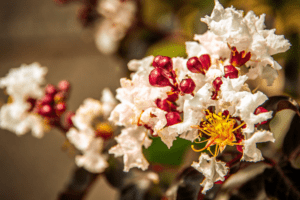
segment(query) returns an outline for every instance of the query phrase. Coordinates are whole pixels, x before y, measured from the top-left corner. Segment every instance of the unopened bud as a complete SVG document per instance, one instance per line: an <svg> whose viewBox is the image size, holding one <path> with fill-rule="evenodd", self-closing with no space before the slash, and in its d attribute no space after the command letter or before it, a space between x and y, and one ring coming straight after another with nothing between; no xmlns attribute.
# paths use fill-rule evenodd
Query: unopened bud
<svg viewBox="0 0 300 200"><path fill-rule="evenodd" d="M54 96L57 92L57 90L55 86L51 84L48 84L45 88L45 94L48 94Z"/></svg>
<svg viewBox="0 0 300 200"><path fill-rule="evenodd" d="M208 54L204 54L200 56L199 59L202 65L203 71L205 71L205 72L210 68L211 64L211 60L209 55Z"/></svg>
<svg viewBox="0 0 300 200"><path fill-rule="evenodd" d="M167 122L167 126L170 126L181 122L182 121L179 113L177 112L168 112L166 115Z"/></svg>
<svg viewBox="0 0 300 200"><path fill-rule="evenodd" d="M44 105L40 108L39 113L43 116L49 116L53 115L53 108L49 105Z"/></svg>
<svg viewBox="0 0 300 200"><path fill-rule="evenodd" d="M200 63L199 58L195 57L190 57L192 58L189 58L187 62L187 66L188 70L189 70L194 73L200 73L204 74L203 67L202 69L202 64Z"/></svg>
<svg viewBox="0 0 300 200"><path fill-rule="evenodd" d="M58 83L58 88L60 91L67 92L70 90L70 85L69 81L65 80L63 80Z"/></svg>
<svg viewBox="0 0 300 200"><path fill-rule="evenodd" d="M223 83L221 77L217 77L213 82L213 86L216 91L218 92L219 91L222 84Z"/></svg>
<svg viewBox="0 0 300 200"><path fill-rule="evenodd" d="M42 106L43 105L49 104L49 105L53 103L53 96L49 94L46 94L46 95L42 97L41 102Z"/></svg>
<svg viewBox="0 0 300 200"><path fill-rule="evenodd" d="M55 109L57 114L60 115L65 112L66 108L66 104L63 102L61 102L55 105Z"/></svg>
<svg viewBox="0 0 300 200"><path fill-rule="evenodd" d="M163 68L161 69L166 69L168 71L172 71L173 67L172 60L171 58L166 56L161 56L159 55L155 57L152 64L154 67Z"/></svg>
<svg viewBox="0 0 300 200"><path fill-rule="evenodd" d="M229 77L230 79L237 78L238 78L238 73L239 73L237 69L233 66L232 65L228 65L224 67L224 71L225 73L224 77L227 77L225 78Z"/></svg>
<svg viewBox="0 0 300 200"><path fill-rule="evenodd" d="M160 87L171 86L171 84L169 80L166 76L168 72L165 70L161 68L156 68L152 70L149 75L149 81L152 86Z"/></svg>
<svg viewBox="0 0 300 200"><path fill-rule="evenodd" d="M179 87L182 92L186 94L190 94L193 93L194 90L196 86L194 81L190 78L186 78L188 79L183 79L180 84L180 87Z"/></svg>

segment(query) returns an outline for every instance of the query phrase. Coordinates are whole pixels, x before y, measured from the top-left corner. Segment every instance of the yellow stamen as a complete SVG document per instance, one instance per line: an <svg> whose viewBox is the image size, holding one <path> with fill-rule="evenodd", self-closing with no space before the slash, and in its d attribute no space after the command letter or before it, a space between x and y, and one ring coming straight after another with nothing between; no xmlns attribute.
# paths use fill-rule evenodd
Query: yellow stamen
<svg viewBox="0 0 300 200"><path fill-rule="evenodd" d="M196 128L200 130L199 133L200 138L202 133L206 135L210 138L203 141L199 141L195 143L200 143L207 142L205 146L201 149L195 149L194 145L192 145L192 149L197 152L203 151L204 150L208 150L215 158L218 154L218 153L223 151L227 145L233 146L236 145L241 145L241 143L237 143L235 133L245 125L245 122L242 122L241 124L234 128L234 127L237 123L236 119L232 118L228 113L228 115L224 115L220 112L217 114L213 113L208 110L206 110L206 119L205 121L201 120L201 126L193 126L193 128ZM213 154L210 148L210 147L215 145L215 149Z"/></svg>

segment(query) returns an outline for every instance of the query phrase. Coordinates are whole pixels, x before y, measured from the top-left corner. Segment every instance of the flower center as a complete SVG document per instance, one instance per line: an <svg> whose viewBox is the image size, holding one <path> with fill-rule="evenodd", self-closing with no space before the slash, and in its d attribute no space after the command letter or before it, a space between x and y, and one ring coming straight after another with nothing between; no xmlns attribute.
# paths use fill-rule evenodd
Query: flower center
<svg viewBox="0 0 300 200"><path fill-rule="evenodd" d="M239 121L232 117L226 112L216 114L211 112L210 110L206 110L206 120L202 120L199 126L194 127L200 129L199 135L201 138L203 133L205 137L208 137L208 139L195 143L200 143L207 142L204 148L198 150L194 148L194 145L192 145L192 149L197 152L203 151L203 150L207 149L213 156L217 156L219 152L221 153L225 148L228 145L232 146L237 145L242 145L238 143L236 137L241 131L242 126L244 126L244 122ZM210 147L215 145L215 153L211 153Z"/></svg>

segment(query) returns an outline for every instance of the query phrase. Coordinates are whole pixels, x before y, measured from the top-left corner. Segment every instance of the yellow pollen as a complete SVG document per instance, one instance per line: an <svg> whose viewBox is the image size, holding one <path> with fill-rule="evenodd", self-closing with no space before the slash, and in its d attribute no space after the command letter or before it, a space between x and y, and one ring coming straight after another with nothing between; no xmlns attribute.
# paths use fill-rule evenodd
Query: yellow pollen
<svg viewBox="0 0 300 200"><path fill-rule="evenodd" d="M244 122L234 128L234 125L238 122L228 114L227 116L223 115L220 111L218 114L213 113L208 110L206 110L207 113L205 122L202 119L201 127L199 126L194 126L191 128L196 128L200 130L199 136L201 137L203 133L209 137L209 138L203 141L195 142L197 143L201 143L206 142L206 144L204 148L197 150L192 144L192 149L197 152L199 152L207 149L213 156L217 156L219 152L221 153L225 148L228 145L232 146L236 145L240 145L242 144L236 142L235 131L242 128L242 127L245 123ZM212 146L215 145L215 152L213 153L211 152L210 147Z"/></svg>

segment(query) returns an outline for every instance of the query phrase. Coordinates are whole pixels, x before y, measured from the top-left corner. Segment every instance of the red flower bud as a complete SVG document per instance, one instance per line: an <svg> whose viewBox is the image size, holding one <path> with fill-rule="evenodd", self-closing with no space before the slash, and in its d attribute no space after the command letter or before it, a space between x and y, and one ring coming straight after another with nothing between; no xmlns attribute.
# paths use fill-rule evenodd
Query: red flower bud
<svg viewBox="0 0 300 200"><path fill-rule="evenodd" d="M168 71L172 71L173 67L172 60L171 58L166 56L161 56L159 55L155 57L152 64L155 67L162 68L167 70Z"/></svg>
<svg viewBox="0 0 300 200"><path fill-rule="evenodd" d="M64 120L66 127L70 128L71 126L72 128L73 124L72 117L76 114L72 111L67 111L69 112L66 112L64 119Z"/></svg>
<svg viewBox="0 0 300 200"><path fill-rule="evenodd" d="M56 95L55 93L54 100L56 103L65 101L67 99L68 93L64 92L58 92Z"/></svg>
<svg viewBox="0 0 300 200"><path fill-rule="evenodd" d="M231 47L231 52L230 61L231 65L236 66L234 67L239 67L243 65L248 61L250 60L251 56L251 52L246 53L245 51L241 51L240 53L237 51L236 47Z"/></svg>
<svg viewBox="0 0 300 200"><path fill-rule="evenodd" d="M61 91L68 92L70 89L70 85L69 81L65 80L63 80L59 82L58 85L58 89Z"/></svg>
<svg viewBox="0 0 300 200"><path fill-rule="evenodd" d="M188 70L189 70L194 73L200 73L205 74L203 70L202 64L201 64L199 59L196 57L193 57L189 58L187 62L187 66Z"/></svg>
<svg viewBox="0 0 300 200"><path fill-rule="evenodd" d="M180 87L179 87L182 92L186 94L190 94L193 93L194 90L196 86L194 81L190 78L186 78L188 79L183 79L180 84Z"/></svg>
<svg viewBox="0 0 300 200"><path fill-rule="evenodd" d="M166 99L162 100L160 99L156 99L155 102L157 106L157 107L165 111L169 112L173 110L174 111L176 110L176 106L172 103Z"/></svg>
<svg viewBox="0 0 300 200"><path fill-rule="evenodd" d="M53 103L53 96L49 94L45 94L47 95L43 96L41 100L40 100L42 105L44 105L49 104L49 105Z"/></svg>
<svg viewBox="0 0 300 200"><path fill-rule="evenodd" d="M203 71L204 71L206 72L209 68L211 65L211 60L209 55L208 54L204 54L200 56L199 59L202 65Z"/></svg>
<svg viewBox="0 0 300 200"><path fill-rule="evenodd" d="M55 113L52 112L54 111L52 107L49 105L43 105L39 110L39 114L40 114L45 117L48 116L46 117L51 116Z"/></svg>
<svg viewBox="0 0 300 200"><path fill-rule="evenodd" d="M169 102L174 102L178 100L178 95L179 97L178 92L175 92L173 91L168 93L167 92L168 96L166 100L171 101Z"/></svg>
<svg viewBox="0 0 300 200"><path fill-rule="evenodd" d="M56 103L55 108L57 115L60 115L65 112L66 108L66 104L63 102L61 102L57 104Z"/></svg>
<svg viewBox="0 0 300 200"><path fill-rule="evenodd" d="M177 112L169 112L164 116L166 116L167 122L167 126L170 126L181 122L182 121L179 113Z"/></svg>
<svg viewBox="0 0 300 200"><path fill-rule="evenodd" d="M57 92L57 90L55 86L51 84L48 84L45 88L45 94L48 94L54 96Z"/></svg>
<svg viewBox="0 0 300 200"><path fill-rule="evenodd" d="M227 77L225 78L229 77L230 79L237 78L238 78L238 71L235 67L231 65L228 65L224 67L224 71L225 73L224 77Z"/></svg>
<svg viewBox="0 0 300 200"><path fill-rule="evenodd" d="M168 78L167 79L168 74L169 73L165 70L161 68L156 68L150 72L149 77L149 83L153 86L160 87L171 86L171 84Z"/></svg>
<svg viewBox="0 0 300 200"><path fill-rule="evenodd" d="M217 77L213 82L213 86L216 91L218 92L219 91L222 84L223 83L221 77Z"/></svg>

